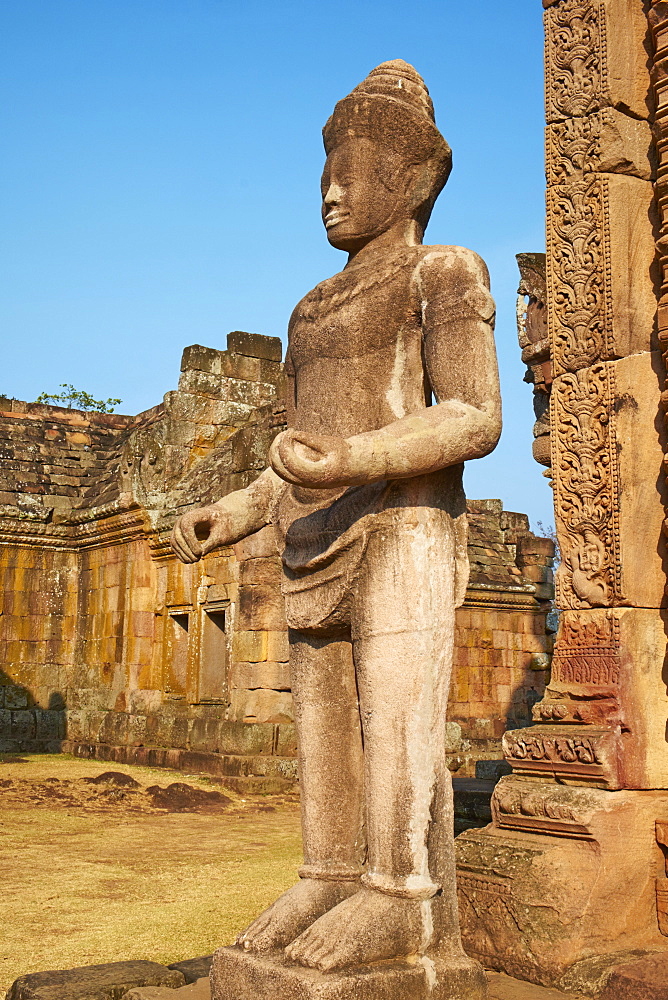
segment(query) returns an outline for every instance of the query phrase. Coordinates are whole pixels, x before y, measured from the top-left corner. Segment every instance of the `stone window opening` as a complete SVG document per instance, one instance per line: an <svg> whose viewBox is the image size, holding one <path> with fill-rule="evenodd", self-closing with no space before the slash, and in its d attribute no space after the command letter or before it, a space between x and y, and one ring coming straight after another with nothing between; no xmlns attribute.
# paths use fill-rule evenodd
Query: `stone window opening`
<svg viewBox="0 0 668 1000"><path fill-rule="evenodd" d="M168 609L166 645L167 649L165 679L164 689L166 694L179 698L184 697L186 693L188 668L190 615L189 610L182 608Z"/></svg>
<svg viewBox="0 0 668 1000"><path fill-rule="evenodd" d="M229 628L228 615L229 602L204 606L202 615L198 680L198 702L223 703L227 701L228 693L228 664Z"/></svg>

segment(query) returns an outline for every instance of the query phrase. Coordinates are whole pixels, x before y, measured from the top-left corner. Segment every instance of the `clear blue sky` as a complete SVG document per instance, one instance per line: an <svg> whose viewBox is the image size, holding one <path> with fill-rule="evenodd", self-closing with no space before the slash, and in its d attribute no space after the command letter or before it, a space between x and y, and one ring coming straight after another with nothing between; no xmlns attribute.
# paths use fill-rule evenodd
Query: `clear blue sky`
<svg viewBox="0 0 668 1000"><path fill-rule="evenodd" d="M297 2L210 0L0 0L0 130L4 139L0 171L3 292L0 305L3 363L0 392L29 400L68 381L98 397L122 397L121 411L132 414L155 404L177 381L181 349L191 343L224 348L227 331L240 329L284 337L291 308L309 288L344 265L344 256L328 246L319 216L319 180L323 159L320 131L333 106L379 62L400 57L410 61L425 78L434 100L439 126L454 150L454 170L433 214L425 242L467 245L487 259L498 306L497 337L503 383L505 433L495 454L467 467L467 493L473 497L495 497L547 524L553 521L550 489L530 455L532 416L530 387L523 385L515 328L516 252L544 249L542 47L540 0L409 0L304 0Z"/></svg>

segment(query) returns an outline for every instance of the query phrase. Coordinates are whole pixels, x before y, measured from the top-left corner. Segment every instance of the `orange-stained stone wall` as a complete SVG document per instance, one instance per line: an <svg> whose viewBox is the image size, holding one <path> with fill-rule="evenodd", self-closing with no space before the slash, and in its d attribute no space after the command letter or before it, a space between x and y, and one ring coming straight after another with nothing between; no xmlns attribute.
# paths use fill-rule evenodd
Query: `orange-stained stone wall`
<svg viewBox="0 0 668 1000"><path fill-rule="evenodd" d="M0 751L55 750L214 771L240 787L277 788L294 779L295 769L287 633L279 587L280 563L271 527L190 567L174 559L167 538L175 516L190 504L207 502L251 481L263 467L268 444L281 423L279 346L270 338L231 334L228 352L188 347L179 391L166 394L165 403L136 418L80 413L6 400L0 423L8 447L0 458L0 559L4 601L0 618ZM463 732L450 728L451 766L473 774L477 759L500 758L499 739L504 729L529 723L532 705L541 697L548 674L551 637L544 624L551 594L551 542L531 535L525 515L504 512L499 501L474 501L469 505L471 581L465 606L459 610L450 718Z"/></svg>

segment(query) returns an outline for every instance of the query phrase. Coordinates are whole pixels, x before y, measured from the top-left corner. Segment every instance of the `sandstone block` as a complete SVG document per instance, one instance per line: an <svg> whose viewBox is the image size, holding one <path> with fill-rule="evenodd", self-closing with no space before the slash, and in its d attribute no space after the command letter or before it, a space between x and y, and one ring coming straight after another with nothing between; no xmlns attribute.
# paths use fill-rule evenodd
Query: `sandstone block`
<svg viewBox="0 0 668 1000"><path fill-rule="evenodd" d="M213 954L207 955L172 963L167 967L182 972L187 984L195 983L202 979L208 979L213 959Z"/></svg>
<svg viewBox="0 0 668 1000"><path fill-rule="evenodd" d="M282 344L280 338L272 337L239 331L232 331L227 336L227 348L229 352L276 362L280 362L282 358Z"/></svg>
<svg viewBox="0 0 668 1000"><path fill-rule="evenodd" d="M553 341L553 365L556 374L585 368L596 363L654 349L657 345L655 328L656 298L653 281L656 277L653 188L651 182L633 177L609 174L595 174L550 187L547 194L547 279L549 322Z"/></svg>
<svg viewBox="0 0 668 1000"><path fill-rule="evenodd" d="M267 659L272 661L287 662L289 659L289 642L288 633L286 629L285 631L271 631L267 632Z"/></svg>
<svg viewBox="0 0 668 1000"><path fill-rule="evenodd" d="M238 662L233 664L230 670L230 687L244 689L262 688L290 691L290 677L289 666L288 662L263 661L259 663L250 663Z"/></svg>
<svg viewBox="0 0 668 1000"><path fill-rule="evenodd" d="M286 628L284 600L276 585L264 584L253 585L243 584L239 587L236 623L239 629L247 631L259 630L272 631L279 631Z"/></svg>
<svg viewBox="0 0 668 1000"><path fill-rule="evenodd" d="M189 369L206 372L217 375L221 375L221 360L223 352L210 348L204 347L200 345L190 345L184 349L181 362L181 370L184 371Z"/></svg>
<svg viewBox="0 0 668 1000"><path fill-rule="evenodd" d="M261 724L250 726L242 722L227 720L220 723L219 740L220 752L224 754L249 756L272 753L274 740L274 726L270 724Z"/></svg>
<svg viewBox="0 0 668 1000"><path fill-rule="evenodd" d="M230 705L230 712L233 718L247 722L270 723L278 723L291 722L293 718L292 696L290 692L263 689L247 690L237 690L231 690Z"/></svg>
<svg viewBox="0 0 668 1000"><path fill-rule="evenodd" d="M259 358L252 357L233 353L226 351L222 356L222 371L224 375L239 379L243 379L251 381L264 381L261 377L261 362Z"/></svg>
<svg viewBox="0 0 668 1000"><path fill-rule="evenodd" d="M161 987L146 987L134 989L125 995L126 1000L210 1000L211 994L209 978L207 976L194 982L176 989Z"/></svg>
<svg viewBox="0 0 668 1000"><path fill-rule="evenodd" d="M277 733L276 753L280 756L286 756L290 757L296 755L297 749L297 744L296 731L294 725L289 723L282 723L276 727Z"/></svg>
<svg viewBox="0 0 668 1000"><path fill-rule="evenodd" d="M659 413L661 359L658 353L642 353L556 378L552 388L553 468L555 487L555 514L563 558L557 573L557 604L568 609L627 604L647 608L664 608L666 542L662 526L667 498L665 477L661 472L665 444L665 423Z"/></svg>
<svg viewBox="0 0 668 1000"><path fill-rule="evenodd" d="M445 961L394 962L325 974L289 963L281 953L274 952L267 956L257 956L236 948L221 948L214 955L211 977L211 1000L340 1000L468 1000L484 1000L487 991L481 969L464 959L458 967L453 961L449 968Z"/></svg>
<svg viewBox="0 0 668 1000"><path fill-rule="evenodd" d="M546 37L546 114L548 122L586 115L606 107L616 108L636 118L646 119L652 107L647 59L649 30L643 7L626 0L600 0L596 2L544 0Z"/></svg>
<svg viewBox="0 0 668 1000"><path fill-rule="evenodd" d="M232 655L233 659L238 661L259 662L267 659L267 633L264 631L238 631L233 634L232 641Z"/></svg>
<svg viewBox="0 0 668 1000"><path fill-rule="evenodd" d="M69 1000L114 1000L134 987L149 986L161 986L175 988L183 985L184 977L179 971L170 969L157 963L145 961L122 962L88 966L67 970L40 972L22 976L13 983L7 995L7 1000L61 1000L64 996Z"/></svg>
<svg viewBox="0 0 668 1000"><path fill-rule="evenodd" d="M275 530L272 525L267 525L257 532L248 536L233 546L236 558L240 562L249 559L272 557L278 557L278 545Z"/></svg>
<svg viewBox="0 0 668 1000"><path fill-rule="evenodd" d="M4 687L4 704L7 709L21 709L28 707L28 692L23 688L12 685L8 685Z"/></svg>
<svg viewBox="0 0 668 1000"><path fill-rule="evenodd" d="M216 399L225 399L229 398L226 391L226 386L228 379L223 376L206 371L202 371L188 368L182 372L179 382L179 394L183 393L195 396L206 396ZM199 408L192 414L195 418L200 415ZM191 440L190 434L187 440Z"/></svg>
<svg viewBox="0 0 668 1000"><path fill-rule="evenodd" d="M279 557L262 557L264 558L246 559L240 565L240 583L258 585L265 584L276 588L280 587L281 573L281 565Z"/></svg>
<svg viewBox="0 0 668 1000"><path fill-rule="evenodd" d="M494 823L483 830L466 830L456 840L461 929L466 950L490 968L552 987L573 964L589 957L635 950L665 950L665 940L658 930L655 875L663 866L653 827L657 816L668 815L668 795L663 792L607 791L589 788L563 788L553 784L523 781L513 776L500 779L492 800Z"/></svg>
<svg viewBox="0 0 668 1000"><path fill-rule="evenodd" d="M668 1000L668 954L661 954L642 958L637 961L618 966L612 973L600 996L600 1000Z"/></svg>

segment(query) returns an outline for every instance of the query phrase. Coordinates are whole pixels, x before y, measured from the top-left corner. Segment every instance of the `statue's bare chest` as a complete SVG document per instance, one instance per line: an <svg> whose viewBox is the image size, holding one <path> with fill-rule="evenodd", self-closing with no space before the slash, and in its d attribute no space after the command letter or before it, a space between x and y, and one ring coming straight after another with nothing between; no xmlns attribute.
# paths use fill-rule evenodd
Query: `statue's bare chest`
<svg viewBox="0 0 668 1000"><path fill-rule="evenodd" d="M398 336L405 338L413 329L419 338L420 324L419 307L413 288L413 266L405 261L402 266L344 272L316 286L296 307L291 318L289 335L291 360L296 370L317 358L345 359L353 363L355 358L394 352Z"/></svg>

